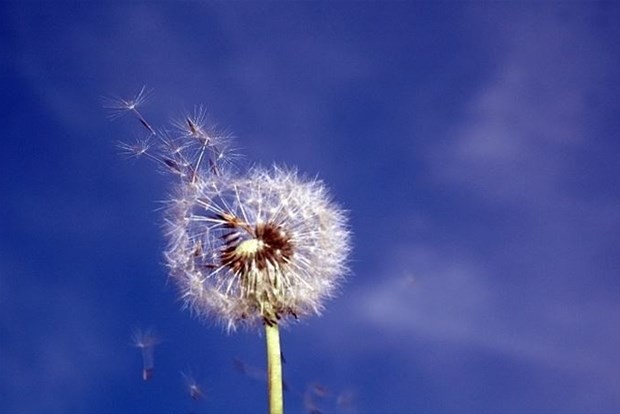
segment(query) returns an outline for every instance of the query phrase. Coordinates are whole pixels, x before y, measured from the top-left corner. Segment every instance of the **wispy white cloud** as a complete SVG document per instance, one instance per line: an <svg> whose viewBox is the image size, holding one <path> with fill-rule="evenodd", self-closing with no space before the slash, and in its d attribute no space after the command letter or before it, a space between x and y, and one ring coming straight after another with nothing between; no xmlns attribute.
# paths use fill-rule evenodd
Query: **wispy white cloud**
<svg viewBox="0 0 620 414"><path fill-rule="evenodd" d="M605 68L606 57L584 25L556 16L539 17L531 15L513 20L502 34L504 44L496 72L472 97L461 121L450 128L450 138L428 147L427 160L430 167L430 181L471 195L465 202L484 211L493 211L502 227L468 235L477 242L456 237L433 245L398 241L385 247L384 277L367 276L372 281L356 290L345 305L352 316L351 329L380 330L383 334L374 344L380 348L387 335L409 345L421 340L465 346L525 362L548 370L564 372L581 381L583 388L598 387L617 402L620 383L620 302L609 291L619 291L614 275L618 268L618 193L592 199L580 179L584 173L578 157L591 145L611 145L593 132L592 121L597 115L587 106L590 98L608 93L601 80L611 75ZM474 246L487 246L484 254ZM406 212L400 222L409 222ZM446 228L436 232L445 235Z"/></svg>
<svg viewBox="0 0 620 414"><path fill-rule="evenodd" d="M590 108L591 102L604 101L608 92L606 82L614 77L607 62L608 56L598 45L597 39L591 35L587 21L578 18L564 17L559 13L543 17L532 14L510 17L510 23L502 27L501 36L504 40L494 74L472 97L468 106L463 109L464 119L449 129L450 137L439 146L430 149L428 158L435 178L440 181L458 184L476 192L481 198L496 202L510 202L526 208L531 207L539 208L547 203L566 202L561 196L573 176L584 173L575 168L574 159L585 147L595 145L603 138L592 134L590 130L594 108Z"/></svg>
<svg viewBox="0 0 620 414"><path fill-rule="evenodd" d="M530 14L516 17L504 32L504 56L498 63L496 74L472 98L463 121L453 127L450 144L432 148L428 154L435 182L454 184L474 195L473 202L502 211L508 227L495 233L497 245L493 250L498 256L486 264L484 284L472 283L468 295L480 296L479 290L497 293L493 302L485 302L483 315L501 315L501 285L488 283L492 275L519 277L510 268L516 265L523 272L521 281L505 283L504 290L516 285L524 288L523 310L511 316L507 314L499 326L488 325L476 312L468 312L479 324L472 334L480 342L490 332L489 344L524 355L571 366L582 360L585 364L584 369L602 370L620 384L620 359L611 349L620 345L620 303L603 291L619 288L617 283L608 284L618 264L618 255L610 254L620 241L614 229L620 228L619 195L611 193L592 198L589 188L580 181L585 174L599 175L606 188L614 188L613 178L591 168L594 163L579 165L589 147L606 146L612 151L617 150L615 144L596 134L592 120L606 116L597 109L588 107L590 101L607 101L608 90L605 82L614 74L607 64L609 58L593 36L589 20L570 14L553 13L543 16ZM468 276L480 275L459 268ZM440 271L440 278L447 279L446 271Z"/></svg>
<svg viewBox="0 0 620 414"><path fill-rule="evenodd" d="M556 368L565 367L569 370L590 371L607 371L608 375L613 376L613 366L620 361L610 362L609 353L612 343L620 341L620 336L613 329L618 319L611 316L605 320L597 320L597 316L614 314L614 304L602 303L582 305L563 303L540 304L539 292L532 292L530 297L521 298L523 309L513 309L503 299L511 294L510 287L487 267L462 257L448 257L437 250L433 251L421 246L401 246L399 255L391 260L400 270L386 273L374 283L356 290L347 306L357 311L350 313L358 316L366 324L401 338L407 342L422 338L426 340L459 344ZM590 336L586 339L582 336L586 333Z"/></svg>

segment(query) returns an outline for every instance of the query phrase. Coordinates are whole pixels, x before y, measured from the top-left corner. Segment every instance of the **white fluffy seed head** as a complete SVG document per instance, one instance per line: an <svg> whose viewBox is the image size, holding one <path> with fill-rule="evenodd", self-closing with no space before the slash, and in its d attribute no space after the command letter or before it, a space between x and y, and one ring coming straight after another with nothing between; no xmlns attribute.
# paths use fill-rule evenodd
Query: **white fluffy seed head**
<svg viewBox="0 0 620 414"><path fill-rule="evenodd" d="M346 263L350 245L350 237L343 211L331 201L322 181L301 179L295 171L274 167L270 169L255 168L242 176L202 176L194 183L186 183L180 190L180 195L168 210L168 225L169 245L166 256L171 275L176 280L185 303L198 315L216 319L229 329L266 323L274 324L287 319L321 313L325 299L332 297L347 271Z"/></svg>

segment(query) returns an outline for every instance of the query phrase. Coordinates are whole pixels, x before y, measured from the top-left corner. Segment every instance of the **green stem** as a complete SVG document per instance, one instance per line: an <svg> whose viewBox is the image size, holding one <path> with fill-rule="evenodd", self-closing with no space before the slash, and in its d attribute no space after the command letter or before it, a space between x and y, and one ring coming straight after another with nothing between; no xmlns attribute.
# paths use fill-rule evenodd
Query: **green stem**
<svg viewBox="0 0 620 414"><path fill-rule="evenodd" d="M266 330L267 359L268 365L268 382L269 404L269 414L283 414L282 374L281 363L281 355L280 346L279 329L277 324L265 324Z"/></svg>

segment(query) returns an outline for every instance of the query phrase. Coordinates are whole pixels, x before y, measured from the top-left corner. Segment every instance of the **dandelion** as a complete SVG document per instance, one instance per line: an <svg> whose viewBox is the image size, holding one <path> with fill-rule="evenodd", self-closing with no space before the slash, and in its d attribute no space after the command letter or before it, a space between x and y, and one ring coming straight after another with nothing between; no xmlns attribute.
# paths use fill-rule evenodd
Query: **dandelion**
<svg viewBox="0 0 620 414"><path fill-rule="evenodd" d="M350 236L345 213L332 199L324 183L318 179L304 177L294 169L275 166L269 168L255 167L239 173L229 166L233 158L229 134L219 132L206 123L206 110L199 106L192 114L174 122L175 132L157 132L136 109L145 96L144 87L134 99L118 101L115 109L133 112L151 135L159 140L155 146L150 139L121 147L124 151L151 159L179 178L166 207L165 230L168 243L164 256L171 278L175 280L185 306L202 319L216 321L229 332L239 328L265 328L267 345L270 409L272 413L282 412L281 354L278 325L307 316L321 314L326 300L334 296L347 272L347 258L350 248Z"/></svg>
<svg viewBox="0 0 620 414"><path fill-rule="evenodd" d="M133 332L132 337L133 345L141 350L143 365L142 377L145 382L152 378L154 369L154 347L160 343L161 341L157 335L151 330L141 330L137 329Z"/></svg>
<svg viewBox="0 0 620 414"><path fill-rule="evenodd" d="M281 356L278 325L287 320L320 313L325 299L333 295L345 271L345 260L349 247L349 238L344 216L340 209L332 203L323 184L317 180L304 180L294 171L275 167L271 169L254 168L243 176L198 176L198 180L182 186L168 209L167 232L170 242L165 255L171 275L176 281L185 304L198 315L217 320L230 331L239 326L265 326L268 352L268 373L272 412L282 412Z"/></svg>

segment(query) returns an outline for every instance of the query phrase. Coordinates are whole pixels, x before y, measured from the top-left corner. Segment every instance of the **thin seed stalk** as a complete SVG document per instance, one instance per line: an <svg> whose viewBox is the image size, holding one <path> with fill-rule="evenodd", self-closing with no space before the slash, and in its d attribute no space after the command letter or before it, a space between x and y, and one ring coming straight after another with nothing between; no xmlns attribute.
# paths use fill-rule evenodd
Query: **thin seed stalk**
<svg viewBox="0 0 620 414"><path fill-rule="evenodd" d="M281 363L281 353L280 346L279 329L277 324L271 324L265 323L266 333L267 358L268 368L268 380L269 408L269 414L283 414L282 372Z"/></svg>

